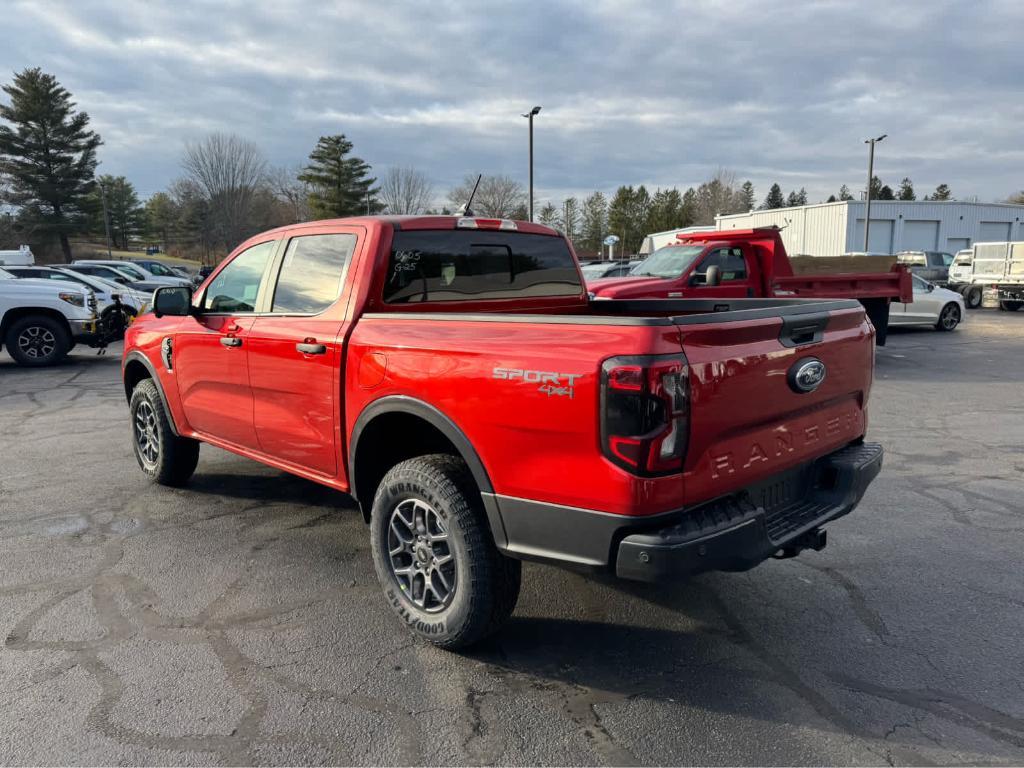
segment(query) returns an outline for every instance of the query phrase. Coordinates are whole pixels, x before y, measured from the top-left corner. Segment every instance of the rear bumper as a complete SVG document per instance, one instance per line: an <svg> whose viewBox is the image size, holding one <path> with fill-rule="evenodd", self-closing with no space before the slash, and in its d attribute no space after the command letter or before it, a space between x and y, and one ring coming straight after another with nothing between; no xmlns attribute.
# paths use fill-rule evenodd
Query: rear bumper
<svg viewBox="0 0 1024 768"><path fill-rule="evenodd" d="M515 557L553 561L595 568L611 568L620 578L651 582L677 580L703 571L720 570L739 571L749 569L778 553L790 556L804 548L822 548L825 538L821 526L852 511L882 467L883 450L879 444L857 443L736 493L693 507L638 520L611 514L484 494L484 500L499 549Z"/></svg>
<svg viewBox="0 0 1024 768"><path fill-rule="evenodd" d="M817 461L737 494L693 509L676 524L652 531L628 535L619 542L615 572L621 578L644 581L658 581L676 579L709 570L740 571L750 569L777 553L792 555L805 548L822 548L826 540L819 527L850 512L859 502L870 483L881 470L883 451L881 445L866 443L845 448Z"/></svg>

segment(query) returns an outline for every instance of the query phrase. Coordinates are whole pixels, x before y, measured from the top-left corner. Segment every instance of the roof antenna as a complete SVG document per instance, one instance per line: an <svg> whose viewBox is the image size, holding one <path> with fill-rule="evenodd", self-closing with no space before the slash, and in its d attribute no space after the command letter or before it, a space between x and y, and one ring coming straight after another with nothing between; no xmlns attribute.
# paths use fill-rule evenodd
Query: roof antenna
<svg viewBox="0 0 1024 768"><path fill-rule="evenodd" d="M462 213L463 216L471 217L475 215L471 209L471 205L476 193L482 178L482 174L479 174L468 200L463 208Z"/></svg>

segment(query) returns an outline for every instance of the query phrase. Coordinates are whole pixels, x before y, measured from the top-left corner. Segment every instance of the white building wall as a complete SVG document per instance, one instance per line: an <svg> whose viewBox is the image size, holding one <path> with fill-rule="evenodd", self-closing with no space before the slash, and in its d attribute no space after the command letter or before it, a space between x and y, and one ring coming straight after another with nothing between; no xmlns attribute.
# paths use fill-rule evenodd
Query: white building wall
<svg viewBox="0 0 1024 768"><path fill-rule="evenodd" d="M891 252L923 247L923 240L931 238L930 232L936 232L937 249L953 252L998 235L997 239L1024 240L1024 205L918 201L872 201L870 251ZM782 236L788 253L826 256L865 250L863 238L865 202L861 201L845 201L716 217L718 230L743 229L775 225L783 227Z"/></svg>

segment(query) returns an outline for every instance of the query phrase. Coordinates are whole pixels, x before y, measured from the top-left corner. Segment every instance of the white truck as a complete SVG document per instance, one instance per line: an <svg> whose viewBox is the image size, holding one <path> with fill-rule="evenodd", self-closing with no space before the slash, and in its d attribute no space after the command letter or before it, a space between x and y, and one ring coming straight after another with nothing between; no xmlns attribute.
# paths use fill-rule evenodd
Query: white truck
<svg viewBox="0 0 1024 768"><path fill-rule="evenodd" d="M0 267L0 343L16 363L27 366L51 365L61 361L77 343L85 343L94 347L103 347L103 342L98 333L97 300L92 291L84 286L59 284L52 281L35 279L17 279Z"/></svg>
<svg viewBox="0 0 1024 768"><path fill-rule="evenodd" d="M1024 242L992 242L975 244L972 248L958 251L949 270L948 287L962 294L969 310L981 306L985 290L992 289L997 291L1000 309L1017 312L1024 304Z"/></svg>
<svg viewBox="0 0 1024 768"><path fill-rule="evenodd" d="M0 250L0 266L12 265L25 266L34 265L35 261L34 255L29 246L22 244L18 250Z"/></svg>

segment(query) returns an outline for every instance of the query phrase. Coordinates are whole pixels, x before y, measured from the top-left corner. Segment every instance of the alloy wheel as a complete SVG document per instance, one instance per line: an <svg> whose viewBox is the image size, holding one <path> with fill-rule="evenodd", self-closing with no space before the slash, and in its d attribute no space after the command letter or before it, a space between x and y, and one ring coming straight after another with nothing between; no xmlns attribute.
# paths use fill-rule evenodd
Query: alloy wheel
<svg viewBox="0 0 1024 768"><path fill-rule="evenodd" d="M137 447L140 455L147 466L152 467L156 465L159 455L159 446L157 434L157 427L155 413L152 406L149 402L141 401L136 410L133 425Z"/></svg>
<svg viewBox="0 0 1024 768"><path fill-rule="evenodd" d="M953 330L958 324L960 320L958 308L954 305L951 304L944 308L940 317L940 321L943 327L947 330Z"/></svg>
<svg viewBox="0 0 1024 768"><path fill-rule="evenodd" d="M42 326L30 326L21 331L17 339L17 344L20 351L28 357L34 359L40 359L48 357L55 352L57 345L56 337L50 329Z"/></svg>
<svg viewBox="0 0 1024 768"><path fill-rule="evenodd" d="M387 538L388 560L392 574L405 596L414 606L427 613L436 613L450 605L456 591L456 563L449 541L448 531L440 515L429 505L420 499L407 499L397 504L389 517Z"/></svg>

